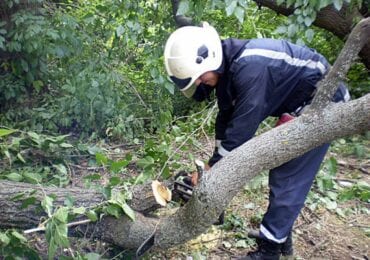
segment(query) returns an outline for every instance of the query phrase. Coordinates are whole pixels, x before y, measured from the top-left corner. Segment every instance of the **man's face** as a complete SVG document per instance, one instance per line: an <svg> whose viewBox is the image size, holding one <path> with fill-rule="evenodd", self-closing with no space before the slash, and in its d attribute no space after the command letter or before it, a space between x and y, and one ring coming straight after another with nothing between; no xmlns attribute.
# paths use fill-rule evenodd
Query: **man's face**
<svg viewBox="0 0 370 260"><path fill-rule="evenodd" d="M217 84L219 78L219 74L215 72L211 71L210 71L203 74L197 79L195 81L195 85L198 86L202 83L203 84L213 87L215 87Z"/></svg>

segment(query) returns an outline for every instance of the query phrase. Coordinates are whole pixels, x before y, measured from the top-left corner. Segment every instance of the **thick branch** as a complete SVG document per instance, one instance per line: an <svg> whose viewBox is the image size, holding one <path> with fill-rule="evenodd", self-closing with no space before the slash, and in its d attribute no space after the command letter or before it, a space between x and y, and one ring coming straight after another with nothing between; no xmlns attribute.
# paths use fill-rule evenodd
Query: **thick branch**
<svg viewBox="0 0 370 260"><path fill-rule="evenodd" d="M40 203L45 195L55 195L56 198L52 205L58 206L62 206L67 197L71 197L74 202L74 206L87 208L96 206L105 200L103 194L98 191L78 188L67 188L43 187L39 185L7 181L0 181L0 228L19 228L23 229L35 227L42 221L39 220L47 216L41 208ZM132 199L129 203L132 208L139 213L147 213L160 207L155 200L151 190L151 184L145 185L138 185L133 188L132 193ZM27 207L23 206L26 199L30 199L32 197L36 198L33 203ZM171 186L171 182L166 182L166 185Z"/></svg>
<svg viewBox="0 0 370 260"><path fill-rule="evenodd" d="M365 10L361 13L354 8L350 8L348 4L344 3L342 9L339 11L336 10L333 5L328 6L324 8L318 12L317 17L313 24L319 27L329 31L340 38L343 39L350 33L353 25L354 20L363 18L362 14L366 15L368 10ZM277 0L254 0L263 6L264 6L275 11L280 14L287 16L293 14L295 8L288 8L283 5L277 5ZM362 49L359 55L362 61L369 70L370 68L370 43L368 42Z"/></svg>
<svg viewBox="0 0 370 260"><path fill-rule="evenodd" d="M338 83L340 80L344 80L347 73L352 63L357 57L357 55L364 45L369 41L370 37L370 18L366 18L359 22L352 31L342 50L328 74L318 85L318 91L310 107L310 109L318 110L324 107L329 103L331 98L335 92L338 87Z"/></svg>

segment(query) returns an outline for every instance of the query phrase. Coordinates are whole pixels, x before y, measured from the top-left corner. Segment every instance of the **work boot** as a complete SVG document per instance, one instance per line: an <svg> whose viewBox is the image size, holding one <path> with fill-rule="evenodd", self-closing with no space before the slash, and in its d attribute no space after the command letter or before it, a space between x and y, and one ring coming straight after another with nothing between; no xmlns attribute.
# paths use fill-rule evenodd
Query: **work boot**
<svg viewBox="0 0 370 260"><path fill-rule="evenodd" d="M279 260L281 255L281 249L282 245L266 239L257 239L257 243L258 247L256 251L250 252L244 257L239 259L242 260Z"/></svg>
<svg viewBox="0 0 370 260"><path fill-rule="evenodd" d="M292 236L292 232L289 232L288 236L286 240L281 246L281 253L285 258L286 259L290 259L293 255L293 245ZM248 233L248 237L257 239L257 244L259 239L260 240L263 239L260 234L258 230L250 230Z"/></svg>
<svg viewBox="0 0 370 260"><path fill-rule="evenodd" d="M287 239L282 245L281 250L282 256L286 257L286 259L288 259L292 258L293 254L293 244L292 237L292 233L291 231L288 235Z"/></svg>

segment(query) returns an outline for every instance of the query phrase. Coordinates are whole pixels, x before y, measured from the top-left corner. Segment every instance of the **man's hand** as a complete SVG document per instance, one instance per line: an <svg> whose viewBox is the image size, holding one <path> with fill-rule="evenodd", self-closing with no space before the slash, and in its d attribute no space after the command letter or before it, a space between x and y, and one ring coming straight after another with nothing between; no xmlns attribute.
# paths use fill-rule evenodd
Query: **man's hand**
<svg viewBox="0 0 370 260"><path fill-rule="evenodd" d="M198 184L199 180L200 177L198 172L196 171L192 173L191 176L191 180L192 186L196 186ZM211 169L212 168L208 165L210 164L205 164L204 167L204 171L207 171Z"/></svg>

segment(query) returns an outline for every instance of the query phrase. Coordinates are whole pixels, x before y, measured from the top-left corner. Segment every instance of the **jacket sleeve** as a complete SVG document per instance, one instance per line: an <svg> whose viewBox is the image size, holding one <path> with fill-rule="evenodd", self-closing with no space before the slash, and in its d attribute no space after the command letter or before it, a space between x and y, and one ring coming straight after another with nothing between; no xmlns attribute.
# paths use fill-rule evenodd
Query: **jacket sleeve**
<svg viewBox="0 0 370 260"><path fill-rule="evenodd" d="M269 75L263 66L253 63L244 64L240 65L238 70L235 71L233 77L233 86L236 92L236 98L233 112L224 133L224 138L216 151L209 161L210 166L211 166L234 149L253 137L261 121L266 117L264 109L266 105L268 84L269 82Z"/></svg>

